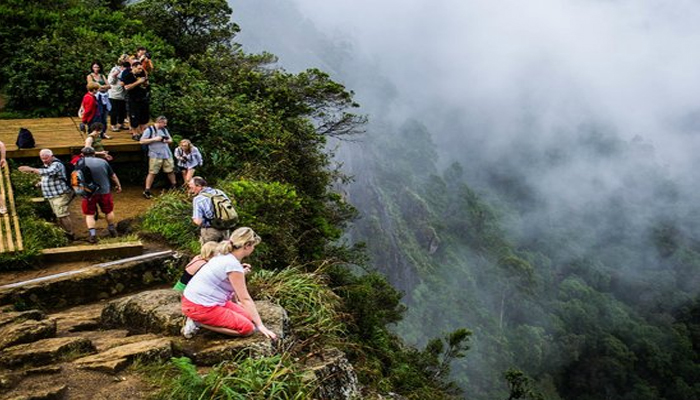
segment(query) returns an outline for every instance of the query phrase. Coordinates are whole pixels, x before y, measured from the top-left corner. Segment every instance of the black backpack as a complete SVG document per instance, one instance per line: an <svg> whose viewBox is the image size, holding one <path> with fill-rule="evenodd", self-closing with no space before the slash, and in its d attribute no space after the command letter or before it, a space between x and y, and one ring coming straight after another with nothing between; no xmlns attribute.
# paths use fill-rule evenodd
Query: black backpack
<svg viewBox="0 0 700 400"><path fill-rule="evenodd" d="M31 132L27 129L22 127L19 131L16 144L19 149L35 148L35 141Z"/></svg>
<svg viewBox="0 0 700 400"><path fill-rule="evenodd" d="M100 186L94 180L90 169L87 165L84 158L82 158L76 163L75 167L71 173L70 184L73 188L75 194L88 198L100 190Z"/></svg>

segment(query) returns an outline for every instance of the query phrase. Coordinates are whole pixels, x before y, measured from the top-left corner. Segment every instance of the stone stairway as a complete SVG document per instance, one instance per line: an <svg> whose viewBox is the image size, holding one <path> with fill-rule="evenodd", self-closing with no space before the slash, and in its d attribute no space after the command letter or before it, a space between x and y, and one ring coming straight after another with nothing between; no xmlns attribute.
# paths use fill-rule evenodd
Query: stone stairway
<svg viewBox="0 0 700 400"><path fill-rule="evenodd" d="M95 265L84 269L0 287L0 399L143 399L158 390L126 368L136 361L168 360L172 357L187 356L197 365L208 366L230 359L241 353L253 355L273 355L290 335L289 322L285 310L269 301L255 302L266 326L280 335L279 343L273 343L259 333L246 338L230 338L210 332L203 332L188 340L178 334L184 319L180 311L180 295L168 287L165 271L169 264L178 263L172 252L166 251ZM342 353L329 348L320 359L309 359L307 367L310 378L323 383L322 398L350 398L357 394L357 377Z"/></svg>

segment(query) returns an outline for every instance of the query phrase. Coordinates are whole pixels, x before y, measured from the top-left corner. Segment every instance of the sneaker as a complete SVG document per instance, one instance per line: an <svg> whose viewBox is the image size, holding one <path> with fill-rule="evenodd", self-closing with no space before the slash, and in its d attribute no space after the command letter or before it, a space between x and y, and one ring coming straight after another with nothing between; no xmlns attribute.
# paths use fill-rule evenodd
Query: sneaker
<svg viewBox="0 0 700 400"><path fill-rule="evenodd" d="M120 131L119 127L115 126L112 126L111 129L112 132L118 132Z"/></svg>
<svg viewBox="0 0 700 400"><path fill-rule="evenodd" d="M88 243L92 244L96 244L98 241L97 237L95 236L89 236L88 240L87 238Z"/></svg>
<svg viewBox="0 0 700 400"><path fill-rule="evenodd" d="M150 190L146 190L143 192L143 196L147 199L151 199L152 197L152 192L151 194Z"/></svg>
<svg viewBox="0 0 700 400"><path fill-rule="evenodd" d="M187 339L191 338L197 333L200 328L200 324L196 322L188 317L187 317L184 325L181 330L182 335Z"/></svg>
<svg viewBox="0 0 700 400"><path fill-rule="evenodd" d="M0 206L0 215L4 215L7 214L7 208L4 206Z"/></svg>
<svg viewBox="0 0 700 400"><path fill-rule="evenodd" d="M108 229L108 230L110 237L115 238L117 237L117 233L116 229Z"/></svg>

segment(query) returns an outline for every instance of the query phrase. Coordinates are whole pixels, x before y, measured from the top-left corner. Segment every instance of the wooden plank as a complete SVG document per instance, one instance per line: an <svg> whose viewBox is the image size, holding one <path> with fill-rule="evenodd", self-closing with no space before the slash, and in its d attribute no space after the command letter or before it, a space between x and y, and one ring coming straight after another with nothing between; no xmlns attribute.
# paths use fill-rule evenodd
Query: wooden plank
<svg viewBox="0 0 700 400"><path fill-rule="evenodd" d="M7 159L37 157L41 148L50 148L56 156L66 156L77 154L84 145L86 135L79 130L80 119L71 117L61 118L24 119L6 120L0 120L0 140L6 144L7 152ZM107 132L113 138L102 141L105 147L111 153L141 153L141 147L139 143L132 140L129 131L121 131L119 132ZM25 127L31 131L35 139L36 147L31 149L18 149L15 144L18 132L20 127ZM114 160L120 162L119 157Z"/></svg>
<svg viewBox="0 0 700 400"><path fill-rule="evenodd" d="M47 249L41 251L44 260L48 262L53 261L69 262L87 260L92 260L97 258L126 257L137 256L143 254L143 244L139 241L133 242L124 242L101 244L81 245Z"/></svg>
<svg viewBox="0 0 700 400"><path fill-rule="evenodd" d="M0 228L0 235L2 235L2 243L0 249L1 252L9 251L13 251L14 247L12 237L10 215L11 210L7 201L6 190L5 191L6 181L6 175L4 172L9 169L4 166L0 172L0 197L5 201L5 205L8 211L1 217ZM7 249L5 246L5 241L7 244Z"/></svg>

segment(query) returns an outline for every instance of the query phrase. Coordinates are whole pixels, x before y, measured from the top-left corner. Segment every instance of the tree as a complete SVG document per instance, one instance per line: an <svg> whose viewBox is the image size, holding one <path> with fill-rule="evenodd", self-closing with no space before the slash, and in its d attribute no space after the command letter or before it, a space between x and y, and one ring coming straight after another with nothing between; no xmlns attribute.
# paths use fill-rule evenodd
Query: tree
<svg viewBox="0 0 700 400"><path fill-rule="evenodd" d="M169 43L174 46L177 56L184 59L205 53L208 48L215 45L233 46L233 38L240 29L231 19L232 10L226 0L146 0L131 5L125 10L135 18L142 20L147 28L152 30Z"/></svg>

